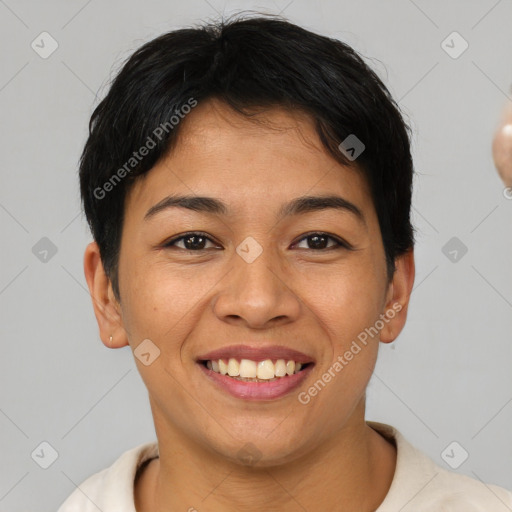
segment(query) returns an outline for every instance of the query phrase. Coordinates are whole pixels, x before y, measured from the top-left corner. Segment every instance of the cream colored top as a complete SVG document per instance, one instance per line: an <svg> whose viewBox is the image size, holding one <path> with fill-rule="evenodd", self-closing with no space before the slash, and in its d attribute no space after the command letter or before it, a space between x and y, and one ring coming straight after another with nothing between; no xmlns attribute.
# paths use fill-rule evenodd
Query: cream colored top
<svg viewBox="0 0 512 512"><path fill-rule="evenodd" d="M391 486L388 493L376 512L512 512L512 493L500 487L483 483L478 480L448 470L439 466L425 454L416 448L394 427L382 423L367 421L368 425L395 443L397 450L397 464ZM154 442L140 445L124 453L109 467L89 477L76 489L56 512L136 512L134 504L134 481L137 470L145 461L158 456L158 444Z"/></svg>

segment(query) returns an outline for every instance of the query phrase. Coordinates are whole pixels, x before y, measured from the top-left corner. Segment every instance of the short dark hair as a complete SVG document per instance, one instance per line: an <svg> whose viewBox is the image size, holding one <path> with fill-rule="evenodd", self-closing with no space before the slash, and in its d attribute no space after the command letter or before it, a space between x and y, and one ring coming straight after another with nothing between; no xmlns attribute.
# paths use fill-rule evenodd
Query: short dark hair
<svg viewBox="0 0 512 512"><path fill-rule="evenodd" d="M404 120L398 106L381 80L352 48L341 41L310 32L278 16L234 16L229 19L168 32L146 43L133 53L114 79L106 96L94 110L89 123L89 135L79 162L80 188L85 214L95 240L98 244L103 265L117 298L120 298L117 272L126 194L136 179L145 174L170 150L179 130L179 119L197 103L212 98L219 99L241 114L250 115L250 109L256 107L284 107L310 114L322 144L336 160L345 165L355 164L367 180L379 221L385 251L388 280L394 275L395 258L414 246L414 230L410 220L413 168L410 146L410 129ZM356 163L338 146L350 135L355 135L365 146ZM151 148L143 158L133 156L142 147Z"/></svg>

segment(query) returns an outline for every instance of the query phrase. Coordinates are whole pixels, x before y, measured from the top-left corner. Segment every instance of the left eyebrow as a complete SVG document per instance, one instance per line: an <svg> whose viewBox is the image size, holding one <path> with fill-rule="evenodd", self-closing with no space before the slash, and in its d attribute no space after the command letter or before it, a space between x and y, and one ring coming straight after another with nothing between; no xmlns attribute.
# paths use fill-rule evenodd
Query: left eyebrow
<svg viewBox="0 0 512 512"><path fill-rule="evenodd" d="M143 220L147 220L163 210L175 207L188 209L195 211L218 215L228 215L228 207L221 201L215 198L200 196L185 196L171 195L166 197L150 208L146 213Z"/></svg>
<svg viewBox="0 0 512 512"><path fill-rule="evenodd" d="M325 196L305 196L299 197L286 204L279 210L278 217L280 219L289 216L307 213L329 209L339 210L348 212L354 215L360 222L366 226L366 220L361 210L356 205L342 197L337 195L329 195Z"/></svg>
<svg viewBox="0 0 512 512"><path fill-rule="evenodd" d="M329 195L325 196L304 196L296 198L282 206L278 212L278 220L285 217L330 209L334 209L348 212L354 215L360 222L366 226L366 220L362 212L356 205L342 197L337 195ZM212 197L200 196L187 196L171 195L166 197L150 208L144 216L144 220L147 220L163 210L175 207L188 209L194 211L217 215L229 215L229 208L225 203L218 199Z"/></svg>

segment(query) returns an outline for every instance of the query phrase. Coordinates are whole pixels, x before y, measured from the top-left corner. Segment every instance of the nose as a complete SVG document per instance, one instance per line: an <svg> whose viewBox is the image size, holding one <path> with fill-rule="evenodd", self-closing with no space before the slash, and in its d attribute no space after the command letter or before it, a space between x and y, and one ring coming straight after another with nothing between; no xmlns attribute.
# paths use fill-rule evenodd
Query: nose
<svg viewBox="0 0 512 512"><path fill-rule="evenodd" d="M274 250L266 248L252 261L243 257L243 252L233 254L233 264L232 269L221 282L222 287L213 299L213 311L220 320L234 324L244 324L251 329L263 329L296 321L304 307L293 286L290 269Z"/></svg>

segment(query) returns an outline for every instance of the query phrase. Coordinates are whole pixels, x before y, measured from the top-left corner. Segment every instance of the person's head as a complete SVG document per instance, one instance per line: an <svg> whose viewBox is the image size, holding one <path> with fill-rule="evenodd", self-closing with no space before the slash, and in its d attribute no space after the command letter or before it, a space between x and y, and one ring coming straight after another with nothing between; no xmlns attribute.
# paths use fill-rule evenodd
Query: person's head
<svg viewBox="0 0 512 512"><path fill-rule="evenodd" d="M492 143L492 150L494 163L502 180L506 187L512 188L512 102L508 101L504 108L499 128L495 132ZM512 197L509 191L507 197ZM512 93L512 86L509 91Z"/></svg>
<svg viewBox="0 0 512 512"><path fill-rule="evenodd" d="M92 114L89 136L80 163L80 182L84 208L95 242L88 245L83 263L103 341L113 347L131 346L139 357L136 361L148 389L158 435L182 435L212 452L235 458L245 439L260 447L262 463L293 458L329 440L364 403L364 393L376 360L378 341L392 342L403 328L414 277L413 230L410 220L413 168L407 127L398 108L380 79L348 45L275 18L244 18L166 33L138 49L118 73L107 95ZM241 398L217 382L219 373L207 369L207 359L227 359L290 359L307 363L293 392L272 396L288 377L278 377L268 397ZM236 379L238 395L252 392Z"/></svg>

